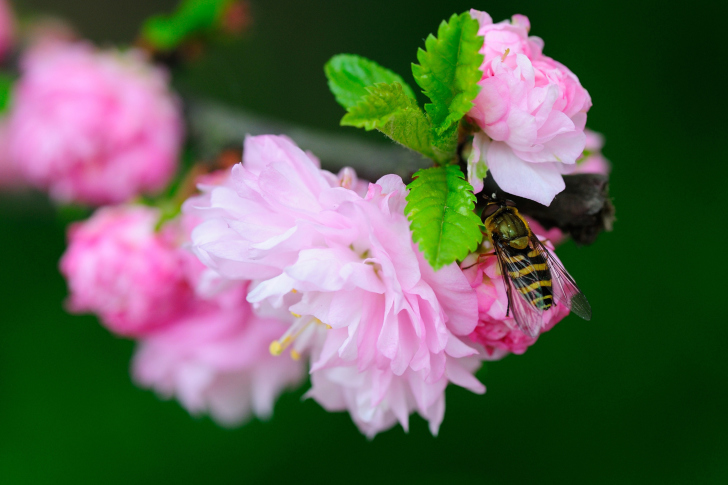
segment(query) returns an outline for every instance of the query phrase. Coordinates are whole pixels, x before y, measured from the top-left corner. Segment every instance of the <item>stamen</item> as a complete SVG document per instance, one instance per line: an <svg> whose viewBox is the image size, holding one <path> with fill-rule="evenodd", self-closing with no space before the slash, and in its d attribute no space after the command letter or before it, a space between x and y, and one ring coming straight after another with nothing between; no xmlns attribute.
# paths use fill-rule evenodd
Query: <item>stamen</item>
<svg viewBox="0 0 728 485"><path fill-rule="evenodd" d="M301 318L301 315L293 312L291 312L291 316L292 315L297 318Z"/></svg>
<svg viewBox="0 0 728 485"><path fill-rule="evenodd" d="M295 349L291 349L290 351L290 355L292 359L297 361L300 360L301 356L301 354Z"/></svg>
<svg viewBox="0 0 728 485"><path fill-rule="evenodd" d="M291 290L291 292L295 294L299 292L294 288L294 289Z"/></svg>
<svg viewBox="0 0 728 485"><path fill-rule="evenodd" d="M314 322L320 322L318 319L308 316L304 318L297 316L297 320L283 335L279 340L276 340L271 343L269 348L270 352L273 356L279 356L288 347Z"/></svg>
<svg viewBox="0 0 728 485"><path fill-rule="evenodd" d="M501 61L504 62L510 51L510 48L507 48L501 58Z"/></svg>

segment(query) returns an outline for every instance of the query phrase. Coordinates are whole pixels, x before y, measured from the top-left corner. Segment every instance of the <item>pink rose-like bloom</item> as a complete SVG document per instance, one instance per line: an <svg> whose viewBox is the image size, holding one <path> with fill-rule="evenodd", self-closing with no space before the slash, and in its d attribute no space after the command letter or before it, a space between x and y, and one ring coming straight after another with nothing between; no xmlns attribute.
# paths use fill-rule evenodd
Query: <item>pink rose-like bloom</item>
<svg viewBox="0 0 728 485"><path fill-rule="evenodd" d="M192 265L198 264L193 255L179 249L180 242L177 231L166 229L160 232L154 232L160 214L157 210L142 206L119 206L99 209L89 220L72 225L68 232L68 247L60 262L60 269L67 280L70 292L68 307L72 312L92 312L98 315L102 323L113 332L127 336L140 336L165 325L188 311L194 292L188 280Z"/></svg>
<svg viewBox="0 0 728 485"><path fill-rule="evenodd" d="M485 347L485 360L498 360L509 353L522 354L535 343L538 337L530 337L519 330L514 320L512 311L506 316L508 305L507 294L503 278L495 253L472 254L463 261L462 266L467 277L478 296L478 324L469 339ZM569 309L563 304L556 304L543 313L543 325L541 329L541 334L551 329L569 313ZM550 242L546 240L546 246L553 252L553 247ZM491 243L487 242L483 244L489 247Z"/></svg>
<svg viewBox="0 0 728 485"><path fill-rule="evenodd" d="M441 420L440 399L447 382L465 385L479 393L485 389L471 374L472 365L460 364L458 360L479 354L457 337L470 335L477 323L477 297L459 267L454 264L434 272L411 241L408 221L404 215L406 189L399 176L389 175L370 185L366 194L357 191L353 171L336 176L318 168L315 160L284 137L263 136L246 139L243 165L234 166L228 186L213 188L209 194L184 207L203 221L192 234L194 251L206 265L228 278L259 280L248 296L248 301L287 308L298 318L285 337L278 339L279 352L293 341L293 350L299 353L312 350L296 341L323 341L313 353L312 371L314 387L309 394L328 409L348 409L361 429L370 436L391 426L416 410L429 420L435 433ZM342 388L335 386L342 373L359 377ZM311 333L323 336L311 339Z"/></svg>
<svg viewBox="0 0 728 485"><path fill-rule="evenodd" d="M21 77L15 88L10 123L10 153L13 160L30 182L40 188L49 190L51 197L63 202L78 202L96 205L124 202L141 193L155 192L163 188L175 172L183 131L179 103L168 87L166 74L147 63L138 51L100 51L85 43L45 42L30 50L22 60Z"/></svg>
<svg viewBox="0 0 728 485"><path fill-rule="evenodd" d="M468 114L482 130L474 138L472 154L468 162L469 180L477 191L482 190L482 178L486 165L502 190L534 200L548 206L555 196L564 189L562 174L569 171L584 150L586 114L591 106L591 98L574 74L560 63L542 54L543 42L540 38L527 36L530 26L527 16L515 15L512 20L495 24L487 13L473 10L470 14L480 22L479 35L484 36L484 44L480 51L485 57L482 67L483 77L479 83L482 89L474 101L475 105Z"/></svg>
<svg viewBox="0 0 728 485"><path fill-rule="evenodd" d="M277 320L256 317L245 299L247 283L240 283L218 298L209 300L171 325L142 340L133 361L133 374L136 382L143 387L153 388L164 398L176 397L191 414L209 413L215 421L224 426L238 425L248 419L251 413L262 419L271 416L275 401L284 389L294 387L301 383L306 373L302 362L287 358L274 358L268 350L270 342L286 330L287 325Z"/></svg>
<svg viewBox="0 0 728 485"><path fill-rule="evenodd" d="M604 136L587 128L585 131L586 137L586 143L584 156L577 161L577 166L573 173L591 173L607 175L611 172L611 163L602 155L601 151L604 145Z"/></svg>
<svg viewBox="0 0 728 485"><path fill-rule="evenodd" d="M15 31L15 19L11 8L9 4L6 0L0 0L0 58L4 58L13 46Z"/></svg>

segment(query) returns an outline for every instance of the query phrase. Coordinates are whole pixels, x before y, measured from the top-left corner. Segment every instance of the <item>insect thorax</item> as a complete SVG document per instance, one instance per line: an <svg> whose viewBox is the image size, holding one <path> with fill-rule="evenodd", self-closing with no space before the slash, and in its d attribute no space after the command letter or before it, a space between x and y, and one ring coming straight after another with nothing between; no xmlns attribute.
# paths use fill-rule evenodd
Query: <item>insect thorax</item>
<svg viewBox="0 0 728 485"><path fill-rule="evenodd" d="M527 247L530 231L527 223L518 213L517 209L510 207L503 207L487 218L484 223L488 231L492 238L507 242L513 247L521 249Z"/></svg>

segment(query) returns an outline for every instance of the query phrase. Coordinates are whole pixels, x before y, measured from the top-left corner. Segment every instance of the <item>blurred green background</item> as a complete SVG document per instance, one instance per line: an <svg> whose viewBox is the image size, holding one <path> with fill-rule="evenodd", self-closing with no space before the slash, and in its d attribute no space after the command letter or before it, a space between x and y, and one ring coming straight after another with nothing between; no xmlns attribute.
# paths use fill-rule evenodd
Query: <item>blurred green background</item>
<svg viewBox="0 0 728 485"><path fill-rule="evenodd" d="M545 52L573 69L594 99L588 126L607 135L605 153L614 163L611 186L619 221L591 247L564 246L558 253L587 295L595 313L591 323L570 316L523 356L510 356L479 373L489 392L480 397L454 387L448 388L446 417L438 438L431 437L423 420L413 416L410 434L397 427L369 441L358 433L347 414L328 414L313 401L300 401L301 391L282 396L273 419L232 430L221 429L206 418L191 418L176 402L164 402L130 383L128 367L134 344L108 334L91 316L70 316L61 309L66 290L56 264L64 249L64 224L41 196L1 197L0 216L0 484L117 483L254 483L259 482L440 483L444 482L638 484L728 483L727 358L728 324L723 310L725 290L718 278L727 269L722 257L726 154L725 2L698 1L673 5L658 1L561 2L307 1L253 0L254 25L244 41L220 45L178 77L178 88L187 94L198 92L254 112L338 133L356 130L337 127L342 111L328 92L321 66L334 53L351 52L371 57L411 79L409 65L427 35L448 15L474 7L488 11L497 22L518 12L530 16L533 34L546 39ZM20 11L54 13L69 19L86 35L102 44L132 40L143 17L172 8L175 0L17 0Z"/></svg>

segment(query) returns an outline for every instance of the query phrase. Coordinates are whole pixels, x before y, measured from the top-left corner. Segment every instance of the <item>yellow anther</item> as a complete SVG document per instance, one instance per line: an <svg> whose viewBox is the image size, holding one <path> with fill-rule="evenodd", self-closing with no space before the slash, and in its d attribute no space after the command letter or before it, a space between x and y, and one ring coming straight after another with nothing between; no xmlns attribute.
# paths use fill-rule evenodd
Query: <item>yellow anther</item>
<svg viewBox="0 0 728 485"><path fill-rule="evenodd" d="M293 312L291 312L291 316L292 315L297 318L301 318L301 315Z"/></svg>
<svg viewBox="0 0 728 485"><path fill-rule="evenodd" d="M507 48L501 58L501 61L504 62L506 58L510 51L510 48Z"/></svg>
<svg viewBox="0 0 728 485"><path fill-rule="evenodd" d="M298 293L296 289L295 288L290 291L295 294Z"/></svg>
<svg viewBox="0 0 728 485"><path fill-rule="evenodd" d="M280 342L276 340L272 342L271 343L269 349L270 353L274 356L278 356L282 354L283 348Z"/></svg>
<svg viewBox="0 0 728 485"><path fill-rule="evenodd" d="M331 326L327 324L326 325L327 330L328 329L332 329L332 326Z"/></svg>
<svg viewBox="0 0 728 485"><path fill-rule="evenodd" d="M294 349L291 349L290 354L291 358L294 360L298 361L301 357L300 353Z"/></svg>

